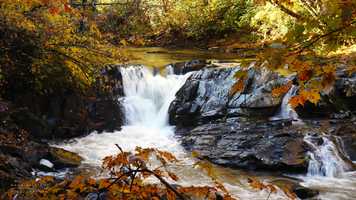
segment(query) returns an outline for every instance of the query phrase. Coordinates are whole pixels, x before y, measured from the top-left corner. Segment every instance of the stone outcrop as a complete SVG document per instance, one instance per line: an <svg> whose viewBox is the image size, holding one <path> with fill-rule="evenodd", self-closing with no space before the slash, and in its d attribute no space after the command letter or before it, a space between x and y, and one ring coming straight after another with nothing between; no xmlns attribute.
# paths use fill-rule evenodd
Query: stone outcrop
<svg viewBox="0 0 356 200"><path fill-rule="evenodd" d="M177 132L180 136L183 146L190 150L199 152L202 157L218 164L242 168L282 170L292 171L297 170L306 171L308 163L308 146L303 139L306 134L312 134L319 138L323 131L320 127L310 126L303 126L303 130L291 125L291 121L278 120L274 122L270 120L281 108L284 95L276 97L271 94L273 89L291 82L295 84L295 76L283 77L263 67L249 67L246 72L243 90L230 97L229 93L236 80L235 74L242 70L241 66L229 67L215 67L207 66L206 68L193 72L181 89L176 93L176 98L171 104L169 110L169 122L177 127ZM303 107L298 107L297 110L301 117L310 116L321 116L342 119L350 117L355 110L356 75L350 76L340 69L337 73L337 80L332 90L328 95L324 95L322 101L316 106L308 103ZM351 159L355 158L353 133L350 128L354 123L349 124L341 131L332 126L331 134L339 135L345 145L345 150ZM347 130L352 134L346 134Z"/></svg>
<svg viewBox="0 0 356 200"><path fill-rule="evenodd" d="M97 80L95 85L84 94L79 94L64 89L55 94L50 95L36 96L29 93L19 94L17 98L12 102L7 101L0 99L0 193L17 181L28 178L33 177L34 170L54 171L66 168L77 167L81 164L82 158L77 154L58 148L50 147L45 141L52 139L58 140L82 136L94 130L100 131L107 130L116 130L120 129L123 122L123 116L118 98L123 96L122 77L119 69L121 66L107 66L102 72L101 76Z"/></svg>
<svg viewBox="0 0 356 200"><path fill-rule="evenodd" d="M178 74L185 74L189 72L196 71L200 70L207 67L207 61L203 60L193 60L186 62L182 62L174 63L167 65L166 68L168 71L169 69L171 73Z"/></svg>
<svg viewBox="0 0 356 200"><path fill-rule="evenodd" d="M237 118L238 119L230 119L226 122L218 122L201 125L196 127L189 131L185 131L180 134L183 145L189 150L198 152L201 157L209 160L217 164L233 167L252 169L283 170L293 171L305 171L307 167L307 157L306 153L308 149L303 140L304 135L300 133L295 129L291 129L291 121L287 120L283 120L271 122L261 121L248 121Z"/></svg>
<svg viewBox="0 0 356 200"><path fill-rule="evenodd" d="M273 116L282 103L283 95L275 98L271 93L273 88L286 84L294 77L284 78L262 67L257 69L250 67L247 72L247 77L245 81L245 86L242 92L236 94L230 97L229 92L236 80L234 76L241 68L238 66L233 67L205 68L192 74L191 76L177 93L176 98L172 103L169 109L170 123L176 125L191 125L205 123L210 120L213 120L225 117L232 117L241 116L250 117Z"/></svg>

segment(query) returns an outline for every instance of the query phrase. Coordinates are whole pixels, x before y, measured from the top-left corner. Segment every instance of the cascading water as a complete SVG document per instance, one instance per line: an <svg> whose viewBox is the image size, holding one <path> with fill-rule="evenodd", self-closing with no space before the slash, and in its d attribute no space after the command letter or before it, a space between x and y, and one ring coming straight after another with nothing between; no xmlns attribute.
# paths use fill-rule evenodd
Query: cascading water
<svg viewBox="0 0 356 200"><path fill-rule="evenodd" d="M189 75L180 76L171 74L169 74L165 77L159 75L155 75L145 67L131 67L127 68L122 68L121 70L123 81L125 97L122 99L125 112L126 125L137 125L160 128L169 126L168 121L168 109L175 96L175 94L180 88L184 84L185 80Z"/></svg>
<svg viewBox="0 0 356 200"><path fill-rule="evenodd" d="M308 169L308 176L317 176L336 177L341 175L347 171L351 169L350 163L346 162L347 157L342 153L344 152L340 149L342 145L338 145L333 141L328 136L323 136L320 138L316 139L311 136L306 136L304 139L307 144L313 149L309 154L311 159L310 158Z"/></svg>
<svg viewBox="0 0 356 200"><path fill-rule="evenodd" d="M178 184L188 186L210 185L213 184L211 180L202 170L196 169L192 166L193 160L183 149L174 137L174 128L168 124L168 109L170 104L174 99L176 93L185 82L189 75L176 75L172 74L173 70L168 68L166 76L155 74L147 68L134 66L121 69L125 97L118 100L122 102L126 121L121 131L98 133L95 132L85 137L76 139L68 143L57 145L67 150L78 153L84 158L84 164L91 166L100 166L103 158L118 152L115 144L119 144L125 151L133 151L137 145L144 148L151 147L172 152L181 162L177 165L170 166L180 178ZM276 193L271 194L266 190L262 190L258 193L250 187L247 182L242 184L238 179L247 179L241 176L232 178L221 174L221 180L223 180L227 189L236 197L243 199L248 199L265 200L268 195L270 199L277 200L282 200L287 198L283 191L278 189ZM217 168L216 172L222 170Z"/></svg>
<svg viewBox="0 0 356 200"><path fill-rule="evenodd" d="M317 138L308 135L304 137L304 141L309 145L311 150L309 153L310 159L308 169L308 176L318 176L335 177L341 174L350 169L350 165L344 161L346 157L343 152L342 147L341 141L334 136L335 140L331 140L326 136L317 137ZM296 94L298 90L297 86L292 85L288 92L287 92L284 97L279 111L271 120L286 119L291 119L299 124L303 124L296 111L290 106L289 102L291 98Z"/></svg>
<svg viewBox="0 0 356 200"><path fill-rule="evenodd" d="M305 136L304 141L313 149L309 152L310 158L307 176L300 178L304 181L300 184L309 188L319 190L320 192L318 199L323 200L345 200L356 199L356 173L354 170L354 163L347 158L342 149L342 146L337 139L332 136L323 135L322 137Z"/></svg>
<svg viewBox="0 0 356 200"><path fill-rule="evenodd" d="M125 97L119 99L124 107L125 123L121 131L98 133L95 132L86 137L77 139L70 143L60 145L65 149L78 153L85 158L85 163L100 165L103 158L109 155L115 154L117 150L114 144L118 144L127 151L133 151L136 146L144 147L153 147L175 153L177 157L182 157L184 153L183 149L177 141L173 138L174 132L173 127L168 125L168 109L171 102L175 97L175 94L185 82L189 75L179 75L169 74L165 77L158 74L154 76L154 72L143 66L133 66L125 68L121 68Z"/></svg>
<svg viewBox="0 0 356 200"><path fill-rule="evenodd" d="M307 135L303 139L310 148L309 155L310 159L309 162L307 176L299 176L297 177L304 181L301 184L306 187L320 191L320 193L317 198L321 200L345 200L356 199L356 172L354 171L354 164L347 157L343 149L342 141L337 136L319 135L315 136ZM292 86L288 92L284 97L279 112L270 120L293 119L293 124L305 126L305 125L296 112L289 104L289 101L292 96L296 95L298 89L296 86Z"/></svg>
<svg viewBox="0 0 356 200"><path fill-rule="evenodd" d="M281 106L278 113L270 119L273 119L271 120L286 119L291 119L298 122L301 122L297 113L296 112L289 103L290 99L297 93L298 89L298 87L294 85L292 85L292 86L283 98Z"/></svg>

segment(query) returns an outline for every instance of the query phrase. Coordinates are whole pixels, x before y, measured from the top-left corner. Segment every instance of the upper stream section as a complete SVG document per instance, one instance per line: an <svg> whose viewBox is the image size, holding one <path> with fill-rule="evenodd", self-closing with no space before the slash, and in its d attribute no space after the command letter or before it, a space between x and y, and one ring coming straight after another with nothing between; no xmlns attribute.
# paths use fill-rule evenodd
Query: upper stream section
<svg viewBox="0 0 356 200"><path fill-rule="evenodd" d="M129 59L128 64L142 64L151 67L156 67L161 68L169 64L173 63L189 61L194 59L207 60L216 60L232 62L240 62L243 60L253 60L246 58L239 58L235 55L237 54L210 51L197 49L171 49L156 47L148 47L144 48L123 48L122 51L123 55Z"/></svg>

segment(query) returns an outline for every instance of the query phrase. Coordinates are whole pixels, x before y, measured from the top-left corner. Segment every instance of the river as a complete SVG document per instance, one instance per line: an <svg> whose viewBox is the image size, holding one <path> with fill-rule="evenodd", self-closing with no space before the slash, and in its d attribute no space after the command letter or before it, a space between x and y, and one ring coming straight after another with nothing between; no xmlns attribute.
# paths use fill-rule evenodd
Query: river
<svg viewBox="0 0 356 200"><path fill-rule="evenodd" d="M136 146L144 147L152 147L171 152L180 160L179 164L172 166L180 178L178 184L187 186L194 185L208 185L212 183L209 178L202 170L192 167L195 160L191 157L190 152L186 152L180 144L174 133L175 128L168 123L168 109L170 104L174 99L176 93L184 83L190 74L182 75L174 75L167 71L161 74L154 74L153 69L143 67L129 67L121 69L125 96L119 99L122 103L126 121L121 131L99 133L94 132L85 137L75 139L69 142L55 145L81 155L84 159L83 166L100 167L103 157L117 153L115 144L119 144L125 151L133 151ZM268 190L257 190L250 187L247 181L247 177L253 177L267 183L287 182L298 179L304 186L321 191L317 199L334 200L345 200L356 199L356 173L347 171L344 167L335 145L325 137L325 145L318 147L311 155L312 160L307 175L296 175L276 173L265 173L231 169L216 166L215 170L227 189L236 197L240 199L266 200L268 196L270 200L289 199L280 188L276 193L269 194ZM140 63L150 66L161 67L169 63L188 60L193 58L204 59L222 59L235 62L240 61L231 57L215 57L209 53L195 53L191 50L187 57L187 51L175 51L149 48L150 49L131 49L129 53L140 52L135 54L138 58L131 63ZM287 104L285 100L280 112L276 117L288 118L290 116L297 118L296 114ZM303 123L299 123L295 126L303 126ZM306 136L306 141L311 141Z"/></svg>

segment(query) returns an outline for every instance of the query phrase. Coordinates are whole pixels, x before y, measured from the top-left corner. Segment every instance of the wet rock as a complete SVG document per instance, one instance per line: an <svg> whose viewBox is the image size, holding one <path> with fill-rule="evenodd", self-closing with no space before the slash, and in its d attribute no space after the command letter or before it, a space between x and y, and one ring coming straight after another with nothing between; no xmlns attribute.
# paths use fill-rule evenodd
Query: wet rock
<svg viewBox="0 0 356 200"><path fill-rule="evenodd" d="M273 116L282 102L283 96L275 97L271 94L273 88L285 84L293 78L283 78L272 72L264 68L258 69L250 68L247 73L247 77L243 91L238 93L233 96L229 96L230 89L236 81L234 75L242 69L237 65L236 67L231 67L205 68L191 75L181 89L177 93L175 99L170 106L169 111L170 123L176 125L191 125L203 123L225 117L243 116L250 117L266 117Z"/></svg>
<svg viewBox="0 0 356 200"><path fill-rule="evenodd" d="M207 62L204 60L193 60L186 62L182 62L171 64L166 66L166 69L169 70L175 74L185 74L189 72L196 71L200 70L206 67L207 67Z"/></svg>
<svg viewBox="0 0 356 200"><path fill-rule="evenodd" d="M309 199L317 196L319 193L318 191L298 185L299 186L297 186L293 188L293 192L297 195L298 198L303 199Z"/></svg>
<svg viewBox="0 0 356 200"><path fill-rule="evenodd" d="M333 123L330 123L330 121L326 121L324 120L314 126L321 126L318 124L321 124L328 129L328 133L332 135L337 136L336 140L338 139L341 141L336 141L342 144L340 145L345 153L350 159L351 160L356 160L356 128L355 130L356 124L356 118L351 118L353 119L333 120Z"/></svg>
<svg viewBox="0 0 356 200"><path fill-rule="evenodd" d="M39 162L39 170L43 171L50 172L54 171L54 164L48 160L44 159L41 159Z"/></svg>
<svg viewBox="0 0 356 200"><path fill-rule="evenodd" d="M99 194L97 193L89 193L85 198L85 200L99 200Z"/></svg>
<svg viewBox="0 0 356 200"><path fill-rule="evenodd" d="M15 177L10 177L12 176L7 173L7 172L0 170L0 193L3 194L5 193L7 188L8 188L14 183Z"/></svg>
<svg viewBox="0 0 356 200"><path fill-rule="evenodd" d="M201 125L184 134L180 135L184 147L191 151L197 151L202 158L206 158L214 163L231 167L254 169L297 171L306 171L307 167L307 148L303 140L304 135L295 130L290 127L291 121L285 120L271 122L261 121L260 122L254 121L247 122L241 121L213 123Z"/></svg>
<svg viewBox="0 0 356 200"><path fill-rule="evenodd" d="M65 150L60 148L50 147L49 153L49 157L50 159L53 163L55 168L58 169L66 168L71 167L78 167L81 163L83 159L83 158L78 155L78 154L71 152Z"/></svg>
<svg viewBox="0 0 356 200"><path fill-rule="evenodd" d="M78 166L79 160L78 156L57 148L52 148L47 144L35 140L32 134L24 129L19 127L13 117L11 109L6 113L1 113L0 116L0 188L5 190L14 183L32 177L33 170L54 171L62 167L70 167Z"/></svg>

